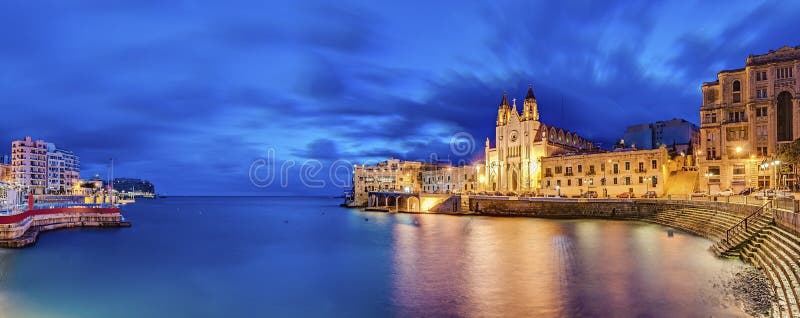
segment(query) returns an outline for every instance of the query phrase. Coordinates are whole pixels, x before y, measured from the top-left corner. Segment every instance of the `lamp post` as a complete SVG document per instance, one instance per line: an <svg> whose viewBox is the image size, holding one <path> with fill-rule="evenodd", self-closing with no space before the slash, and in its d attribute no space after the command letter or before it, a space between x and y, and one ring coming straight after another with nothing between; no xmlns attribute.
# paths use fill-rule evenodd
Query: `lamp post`
<svg viewBox="0 0 800 318"><path fill-rule="evenodd" d="M704 176L706 177L707 181L707 186L708 188L707 195L711 196L710 195L710 178L715 175L714 174L709 172L707 173L705 173Z"/></svg>
<svg viewBox="0 0 800 318"><path fill-rule="evenodd" d="M773 168L773 173L775 182L774 189L778 190L778 167L781 163L781 161L777 160L775 160L770 163L770 164Z"/></svg>

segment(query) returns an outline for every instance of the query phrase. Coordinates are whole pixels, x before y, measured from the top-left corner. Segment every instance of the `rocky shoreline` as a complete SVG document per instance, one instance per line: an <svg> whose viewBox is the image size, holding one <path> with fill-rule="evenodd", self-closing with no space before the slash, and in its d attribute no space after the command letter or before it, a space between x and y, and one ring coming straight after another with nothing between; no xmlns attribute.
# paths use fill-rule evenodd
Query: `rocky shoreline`
<svg viewBox="0 0 800 318"><path fill-rule="evenodd" d="M723 287L729 292L740 305L743 310L748 314L755 317L770 317L772 308L776 307L777 303L777 298L774 294L770 283L764 273L758 269L751 266L748 266L735 273L726 281Z"/></svg>

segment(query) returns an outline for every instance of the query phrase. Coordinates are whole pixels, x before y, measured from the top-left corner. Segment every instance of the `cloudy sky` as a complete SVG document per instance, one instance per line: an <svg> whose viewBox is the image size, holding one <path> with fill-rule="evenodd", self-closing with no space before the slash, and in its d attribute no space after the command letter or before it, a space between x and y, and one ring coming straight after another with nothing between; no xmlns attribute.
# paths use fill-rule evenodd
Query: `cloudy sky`
<svg viewBox="0 0 800 318"><path fill-rule="evenodd" d="M391 157L426 160L433 152L443 159L452 153L451 136L474 136L476 142L463 157L480 157L485 137L493 138L496 110L504 89L513 97L523 98L528 83L533 83L543 121L573 130L588 138L608 144L621 137L627 125L682 117L697 124L701 82L713 80L718 70L742 67L748 54L760 54L785 45L800 46L799 6L783 1L721 1L650 1L633 5L626 1L520 1L452 2L306 1L19 1L10 0L0 3L0 107L3 111L0 133L1 153L10 153L10 141L28 135L76 151L82 158L84 176L106 172L109 158L115 158L115 175L151 179L159 192L174 195L261 195L311 193L340 193L329 179L324 190L309 189L299 181L302 174L315 175L299 168L306 160L321 160L319 179L328 179L329 167L336 160L359 163ZM280 170L286 167L284 187L278 180L268 185L269 169Z"/></svg>

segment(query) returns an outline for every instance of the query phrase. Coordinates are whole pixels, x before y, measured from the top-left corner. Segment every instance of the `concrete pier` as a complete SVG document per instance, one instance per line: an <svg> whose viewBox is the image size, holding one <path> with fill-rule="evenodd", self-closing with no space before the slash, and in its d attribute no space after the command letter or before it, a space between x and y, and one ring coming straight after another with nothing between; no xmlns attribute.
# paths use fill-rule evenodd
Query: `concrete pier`
<svg viewBox="0 0 800 318"><path fill-rule="evenodd" d="M0 216L0 247L17 248L34 244L41 232L63 228L82 227L127 227L131 226L130 222L123 220L118 208L57 208L55 209L48 209L30 210L19 214L8 216Z"/></svg>

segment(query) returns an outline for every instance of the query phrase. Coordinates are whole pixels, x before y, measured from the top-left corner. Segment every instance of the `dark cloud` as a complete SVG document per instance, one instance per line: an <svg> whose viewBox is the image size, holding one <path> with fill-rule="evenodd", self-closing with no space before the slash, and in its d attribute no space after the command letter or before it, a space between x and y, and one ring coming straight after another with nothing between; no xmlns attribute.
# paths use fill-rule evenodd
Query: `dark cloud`
<svg viewBox="0 0 800 318"><path fill-rule="evenodd" d="M145 1L71 3L11 2L0 4L0 90L0 109L4 109L0 143L28 135L50 141L81 154L86 175L106 172L108 159L114 157L117 175L152 179L162 192L180 194L308 193L318 191L304 187L294 173L289 186L255 187L250 178L251 166L275 150L275 165L310 159L321 160L327 169L336 160L361 163L391 157L419 160L471 160L482 156L485 137L493 139L496 111L503 90L521 101L529 82L534 84L543 121L608 144L621 136L626 125L680 117L696 122L701 81L713 80L719 69L742 67L746 56L797 43L800 30L792 27L800 6L770 1L759 5L700 2L649 1L641 3L580 1L544 2L512 1L480 3L280 3L241 1L225 4ZM472 137L471 152L454 154L450 144L452 136L465 133Z"/></svg>

